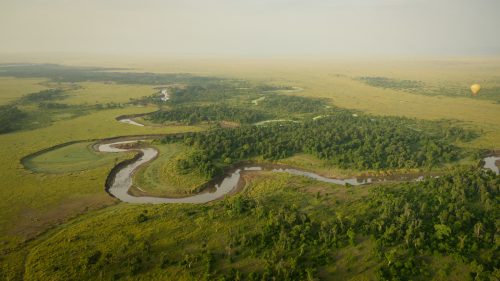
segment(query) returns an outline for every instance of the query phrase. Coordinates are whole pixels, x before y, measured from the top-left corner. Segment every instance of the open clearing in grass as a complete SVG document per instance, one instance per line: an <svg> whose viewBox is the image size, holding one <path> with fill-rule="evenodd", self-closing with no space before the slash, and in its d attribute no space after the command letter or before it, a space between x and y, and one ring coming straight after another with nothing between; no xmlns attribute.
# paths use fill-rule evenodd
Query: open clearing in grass
<svg viewBox="0 0 500 281"><path fill-rule="evenodd" d="M190 152L193 149L174 142L173 144L158 144L153 146L159 150L159 157L147 165L138 170L134 176L134 186L139 188L149 195L176 197L180 197L188 195L193 192L204 183L208 180L200 174L195 172L191 172L187 174L180 174L176 166L178 159L183 158L185 154Z"/></svg>
<svg viewBox="0 0 500 281"><path fill-rule="evenodd" d="M109 163L117 163L119 158L117 154L103 153L96 152L92 147L94 142L81 142L54 149L27 159L24 163L30 170L41 173L52 173L52 174L73 172L87 170L102 166Z"/></svg>

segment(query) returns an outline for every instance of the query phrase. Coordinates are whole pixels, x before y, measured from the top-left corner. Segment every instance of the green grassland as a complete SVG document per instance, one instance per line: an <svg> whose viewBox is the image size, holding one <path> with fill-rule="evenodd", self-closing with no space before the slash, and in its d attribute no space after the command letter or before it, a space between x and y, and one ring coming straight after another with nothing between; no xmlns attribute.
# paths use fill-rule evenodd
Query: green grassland
<svg viewBox="0 0 500 281"><path fill-rule="evenodd" d="M173 197L179 197L186 196L194 192L209 179L200 174L193 172L185 174L180 174L177 168L177 161L182 158L193 149L179 144L157 144L153 146L159 151L159 156L154 161L138 170L134 176L134 186L138 187L149 195Z"/></svg>
<svg viewBox="0 0 500 281"><path fill-rule="evenodd" d="M103 153L96 152L93 147L94 142L80 142L51 150L36 156L27 158L23 164L29 169L35 172L49 174L53 174L75 172L93 169L110 163L118 164L117 154Z"/></svg>
<svg viewBox="0 0 500 281"><path fill-rule="evenodd" d="M263 208L266 214L298 211L319 224L342 214L353 221L364 216L368 206L364 200L372 196L369 192L377 186L350 188L325 184L284 174L272 173L250 174L244 178L248 185L241 195L205 205L135 205L120 203L104 192L104 180L116 162L132 157L133 153L101 156L89 150L88 142L74 145L39 156L33 164L40 170L36 173L24 167L20 161L25 156L58 144L78 140L87 140L127 135L156 134L206 130L209 126L134 126L115 121L116 116L156 111L159 106L137 106L126 104L130 98L138 99L155 93L154 87L161 83L126 83L122 81L53 81L40 78L0 77L0 105L13 103L25 95L49 88L64 88L68 97L55 101L70 107L42 112L37 105L19 105L20 109L39 119L43 126L28 126L22 130L0 135L1 182L0 187L0 280L48 280L95 279L110 280L118 278L129 280L212 280L224 276L229 280L235 280L238 273L248 278L251 271L265 272L270 265L281 265L291 272L288 254L297 254L285 245L271 244L279 254L274 256L270 251L255 253L243 241L255 240L270 216L259 216ZM359 77L390 77L394 79L422 81L426 85L453 85L454 89L469 86L472 82L493 81L500 68L498 61L478 61L470 60L415 62L337 62L241 61L237 64L231 61L159 61L155 59L132 63L138 71L195 73L250 80L252 85L261 84L303 88L303 92L281 91L281 94L320 98L324 98L332 105L378 115L402 116L430 120L448 119L461 126L478 132L479 137L471 141L457 144L468 149L500 149L500 104L486 98L474 98L457 95L425 95L401 89L377 87L359 81ZM367 235L357 234L352 244L346 240L327 253L326 264L315 265L304 263L321 280L377 280L376 271L388 262L374 253L375 240ZM135 174L134 183L151 193L173 195L190 190L205 179L200 175L175 175L173 162L188 149L178 144L156 145L160 151L159 158ZM470 274L479 270L468 262L447 252L426 253L418 258L425 260L425 274L413 280L469 280ZM308 155L298 154L279 162L317 171L325 175L356 175L367 171L342 170ZM250 101L262 97L261 93L227 99L228 104L237 105L244 99L250 106L261 107L267 99L254 106ZM81 60L77 63L121 67L121 60L108 59L104 61ZM116 108L97 109L95 105L105 105L109 103L122 104ZM306 251L307 260L317 260L315 250ZM240 206L240 198L251 200L251 204ZM144 81L155 81L156 77L144 76ZM316 249L312 241L306 242L310 249ZM306 271L302 271L303 280L307 280ZM52 174L63 169L65 173ZM292 244L297 251L300 245ZM68 60L60 63L76 63Z"/></svg>
<svg viewBox="0 0 500 281"><path fill-rule="evenodd" d="M104 180L116 161L132 158L132 154L98 154L91 152L86 145L74 145L42 155L30 164L36 164L30 168L40 169L37 173L25 168L20 161L23 157L47 148L68 142L129 135L158 134L194 131L202 129L194 126L175 126L160 128L143 128L117 122L114 117L126 114L139 114L156 110L157 106L136 106L124 105L120 107L99 109L85 107L85 103L94 105L97 100L98 106L109 101L126 102L130 97L138 98L154 92L150 86L128 86L124 84L90 83L83 83L77 87L71 83L56 83L42 79L2 78L0 96L8 98L6 103L15 104L29 117L25 122L37 122L43 126L23 126L22 130L0 135L0 156L3 164L0 172L2 201L0 205L0 235L2 242L1 249L2 253L9 253L18 248L23 243L56 224L82 213L117 203L114 199L104 192ZM28 95L48 88L59 88L64 90L64 96L52 101L64 105L62 109L42 109L39 102L24 103L23 99ZM14 258L9 265L19 266L19 260ZM2 265L5 259L10 260L2 257ZM20 254L15 251L14 256Z"/></svg>
<svg viewBox="0 0 500 281"><path fill-rule="evenodd" d="M151 93L153 88L147 87L142 87L143 92L137 87L130 86L135 89L127 93L125 85L107 85L101 83L101 92L98 91L99 87L97 83L82 86L72 83L39 82L42 84L51 88L24 94L4 105L0 105L0 133L5 133L22 130L30 130L49 126L55 122L74 118L102 110L116 108L121 108L130 105L123 101L130 99L130 96L139 97L144 93ZM118 101L110 102L104 97L108 96L102 92L105 87L111 97ZM124 94L123 98L117 98L113 94L118 92ZM85 99L91 100L95 100L91 102L80 102ZM0 90L8 92L9 88L0 88Z"/></svg>
<svg viewBox="0 0 500 281"><path fill-rule="evenodd" d="M131 85L125 84L86 82L78 84L82 87L68 92L70 96L64 103L75 105L82 104L95 104L118 103L125 103L129 102L131 98L139 98L144 96L148 96L156 92L151 85Z"/></svg>
<svg viewBox="0 0 500 281"><path fill-rule="evenodd" d="M465 97L475 99L491 100L500 103L500 78L492 76L489 80L482 80L481 85L482 89L479 95L474 96L463 81L460 83L453 81L448 81L431 84L420 81L412 80L404 80L387 77L361 77L357 79L370 86L381 88L398 90L411 93L423 95L436 96Z"/></svg>
<svg viewBox="0 0 500 281"><path fill-rule="evenodd" d="M22 79L9 77L0 77L0 105L7 104L18 99L24 95L46 89L47 87L41 84L46 80L44 79L34 79L30 78L26 79Z"/></svg>
<svg viewBox="0 0 500 281"><path fill-rule="evenodd" d="M196 126L183 126L159 128L145 128L121 123L116 121L114 117L125 114L142 113L155 110L150 107L128 107L116 109L98 111L82 116L66 120L58 121L49 126L33 130L22 131L0 135L0 156L3 164L0 172L2 201L0 205L1 212L0 219L0 234L3 242L2 246L3 250L15 248L23 241L31 238L58 222L74 216L81 213L117 202L104 192L104 184L107 174L114 165L114 160L108 162L104 165L90 170L55 175L36 173L24 168L19 160L25 156L47 148L67 142L78 140L85 140L128 135L170 133L200 130ZM126 155L121 154L114 156L122 160Z"/></svg>

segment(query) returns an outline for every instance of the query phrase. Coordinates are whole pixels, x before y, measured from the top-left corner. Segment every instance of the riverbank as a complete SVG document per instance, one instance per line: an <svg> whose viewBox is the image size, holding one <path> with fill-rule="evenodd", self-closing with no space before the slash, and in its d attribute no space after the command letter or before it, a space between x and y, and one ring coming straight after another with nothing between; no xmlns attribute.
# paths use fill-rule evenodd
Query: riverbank
<svg viewBox="0 0 500 281"><path fill-rule="evenodd" d="M368 184L389 182L406 181L418 181L422 180L426 177L435 177L439 174L406 174L386 176L355 178L346 178L342 179L325 177L313 172L307 171L284 165L270 164L240 163L226 170L225 175L219 179L214 179L203 185L198 189L199 193L190 196L174 198L173 197L149 196L144 192L136 192L139 187L131 193L130 190L133 184L132 177L139 167L154 160L158 155L158 150L150 147L144 148L139 147L123 148L118 148L117 146L134 142L135 141L123 141L98 144L97 149L102 152L118 152L139 151L143 154L136 161L128 162L115 172L114 178L108 179L111 183L108 189L109 193L122 201L130 203L190 203L199 204L214 201L243 188L242 184L240 180L242 174L249 171L262 171L283 172L295 175L306 177L323 182L341 185L355 186ZM499 160L500 157L494 156L484 158L484 169L490 169L490 163ZM497 170L491 169L498 174L498 166Z"/></svg>
<svg viewBox="0 0 500 281"><path fill-rule="evenodd" d="M149 146L117 148L113 146L142 141L158 139L166 135L159 134L152 135L121 136L97 140L82 140L59 144L24 157L20 161L25 167L29 169L28 161L45 153L83 142L97 141L91 146L93 150L106 153L111 152L135 152L135 157L125 160L114 167L106 179L105 190L111 195L123 201L133 203L204 203L219 199L244 189L245 184L241 182L241 175L251 171L258 172L262 171L281 172L307 177L327 183L356 186L366 184L422 180L426 177L437 177L445 171L431 171L427 172L417 171L404 171L397 173L398 171L373 173L363 172L346 176L346 173L339 173L330 169L314 169L316 166L298 165L293 165L294 161L278 161L270 163L266 161L255 159L238 163L226 169L224 175L213 179L192 189L187 193L172 194L150 193L139 185L134 185L132 178L138 169L153 162L158 157L159 151ZM484 168L492 170L498 174L499 172L497 164L500 160L497 151L489 152L489 156L485 157L482 164ZM120 187L115 194L110 191L119 175L120 180L115 187Z"/></svg>

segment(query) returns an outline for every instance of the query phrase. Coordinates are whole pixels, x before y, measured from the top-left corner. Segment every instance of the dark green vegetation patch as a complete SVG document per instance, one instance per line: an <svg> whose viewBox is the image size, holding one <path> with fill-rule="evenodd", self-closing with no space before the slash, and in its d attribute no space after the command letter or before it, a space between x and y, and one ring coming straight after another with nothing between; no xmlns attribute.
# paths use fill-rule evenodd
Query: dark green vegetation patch
<svg viewBox="0 0 500 281"><path fill-rule="evenodd" d="M44 90L34 93L28 94L22 97L19 101L21 103L27 104L34 103L41 103L48 102L56 100L61 100L65 98L66 96L65 92L61 89L47 89L49 90Z"/></svg>
<svg viewBox="0 0 500 281"><path fill-rule="evenodd" d="M0 134L9 132L17 130L21 126L25 119L28 114L24 113L15 106L11 105L4 105L0 107Z"/></svg>
<svg viewBox="0 0 500 281"><path fill-rule="evenodd" d="M249 124L268 119L273 118L274 116L263 111L239 107L231 106L223 104L211 104L213 105L199 106L177 106L170 110L166 110L158 111L148 115L146 118L156 123L162 123L168 121L172 121L179 122L190 125L201 122L222 121L231 121Z"/></svg>
<svg viewBox="0 0 500 281"><path fill-rule="evenodd" d="M279 159L288 157L296 153L304 152L325 160L342 168L369 169L413 168L438 166L450 161L457 160L461 154L460 149L451 143L459 139L468 140L471 136L466 130L453 127L440 127L439 123L423 122L404 118L361 116L343 111L335 111L329 116L301 123L277 123L264 126L248 126L232 129L217 129L210 131L185 135L182 142L197 148L197 152L179 162L180 171L197 170L209 176L221 174L225 166L260 155L265 159ZM178 137L167 137L162 140L168 142L179 141ZM426 128L433 124L434 129L427 131L415 128Z"/></svg>
<svg viewBox="0 0 500 281"><path fill-rule="evenodd" d="M377 238L376 245L376 252L379 257L385 260L385 264L379 272L379 280L411 280L410 276L420 274L426 276L424 254L436 252L454 255L470 264L472 272L470 276L472 280L494 280L494 276L499 277L500 260L497 239L498 208L500 191L500 177L491 172L478 169L455 169L454 171L439 178L430 178L420 183L401 184L396 187L380 187L374 190L373 197L369 203L370 214L364 230Z"/></svg>
<svg viewBox="0 0 500 281"><path fill-rule="evenodd" d="M415 90L423 88L425 84L423 82L414 80L403 80L377 76L375 77L370 77L362 77L358 79L371 86L383 88L387 88L401 90Z"/></svg>
<svg viewBox="0 0 500 281"><path fill-rule="evenodd" d="M321 99L313 98L309 98L297 96L290 96L274 94L275 95L266 96L266 98L262 101L258 103L265 109L269 111L285 112L290 114L305 113L315 113L319 114L326 111L327 104L325 100Z"/></svg>

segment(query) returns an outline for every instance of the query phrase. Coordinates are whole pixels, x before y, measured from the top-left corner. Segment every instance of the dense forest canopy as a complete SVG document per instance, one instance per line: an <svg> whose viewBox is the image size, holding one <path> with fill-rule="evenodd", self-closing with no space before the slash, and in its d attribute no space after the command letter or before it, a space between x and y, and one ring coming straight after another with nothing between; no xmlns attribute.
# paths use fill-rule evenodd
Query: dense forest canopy
<svg viewBox="0 0 500 281"><path fill-rule="evenodd" d="M304 103L310 107L312 103L317 106L325 102L318 99L279 95L274 93L283 89L283 86L261 85L252 85L245 81L225 79L226 80L214 80L209 83L189 85L182 87L173 87L169 89L170 95L170 103L175 104L198 102L225 102L232 99L233 102L237 103L245 102L249 103L251 99L257 98L260 96L265 96L267 101L262 103L267 105L270 109L276 106L283 108L284 103L287 102L294 107L297 107L300 102ZM299 112L306 110L302 108ZM233 99L238 97L238 101Z"/></svg>
<svg viewBox="0 0 500 281"><path fill-rule="evenodd" d="M268 119L273 118L273 115L265 112L265 111L233 106L222 104L211 104L213 105L199 106L178 106L168 110L157 111L151 114L147 115L147 119L157 123L162 123L168 121L174 121L184 123L189 125L206 121L233 121L245 124L249 124Z"/></svg>
<svg viewBox="0 0 500 281"><path fill-rule="evenodd" d="M259 102L259 106L267 110L272 111L284 111L291 114L304 113L315 113L319 114L327 111L327 102L322 99L301 97L299 96L290 96L286 95L273 94L264 97L266 97L263 101Z"/></svg>
<svg viewBox="0 0 500 281"><path fill-rule="evenodd" d="M498 210L500 186L500 177L488 170L483 170L479 168L457 168L452 172L437 178L431 178L419 183L412 183L400 184L396 187L389 187L381 186L373 192L374 197L370 198L368 211L363 231L376 237L379 255L387 261L386 266L382 267L380 273L381 280L408 280L410 276L417 273L426 274L421 270L416 270L423 261L417 257L425 253L439 252L458 256L465 261L471 263L474 274L473 280L489 280L484 278L495 271L494 275L499 276L500 261L498 239Z"/></svg>
<svg viewBox="0 0 500 281"><path fill-rule="evenodd" d="M359 116L343 111L339 111L329 116L301 123L279 123L262 126L245 126L233 129L216 129L211 131L185 135L182 142L198 149L186 159L180 160L179 165L180 170L197 169L208 176L212 176L222 172L222 167L256 156L261 156L265 159L278 159L287 157L300 152L308 153L343 168L368 169L403 168L431 167L455 160L460 156L461 150L450 142L467 135L466 131L449 128L431 133L416 130L411 126L418 126L418 122L400 118L387 117L375 118L368 116ZM170 136L163 139L164 142L178 141L178 137Z"/></svg>
<svg viewBox="0 0 500 281"><path fill-rule="evenodd" d="M259 222L263 221L264 226L249 233L242 232L235 234L232 244L241 256L248 256L266 259L266 267L263 272L246 275L240 272L235 272L224 281L239 275L244 280L270 280L271 276L283 280L312 280L317 277L319 267L334 262L334 254L336 250L358 243L356 237L371 237L375 243L373 253L381 261L376 272L378 280L414 280L420 278L427 278L429 273L425 256L437 253L454 256L471 266L471 280L495 280L494 276L498 277L500 264L498 242L498 214L497 210L500 187L500 177L491 172L476 168L461 167L453 170L439 178L429 178L425 181L381 186L372 190L370 195L353 203L355 207L353 213L334 212L328 207L322 210L323 215L321 219L305 210L299 210L296 206L284 205L278 210L264 207L250 197L242 196L224 201L229 215L241 216L249 213L257 217Z"/></svg>
<svg viewBox="0 0 500 281"><path fill-rule="evenodd" d="M182 103L195 102L222 102L237 95L248 92L247 90L243 91L238 90L237 87L239 85L234 85L226 83L220 81L217 83L207 83L203 85L189 85L185 87L175 87L170 90L171 98L171 103L178 104Z"/></svg>
<svg viewBox="0 0 500 281"><path fill-rule="evenodd" d="M0 107L0 134L6 133L17 130L22 122L26 118L26 114L24 113L15 106L11 105L4 105Z"/></svg>
<svg viewBox="0 0 500 281"><path fill-rule="evenodd" d="M175 121L189 124L193 124L205 121L234 121L248 124L275 118L294 119L328 114L334 107L328 105L327 101L323 99L310 98L278 94L272 91L277 91L284 87L263 85L250 88L239 89L234 81L227 80L223 82L181 87L172 87L168 89L170 99L166 102L161 101L161 97L157 94L137 100L131 102L138 104L151 103L172 105L170 107L151 114L145 117L153 122L160 123L167 121Z"/></svg>

